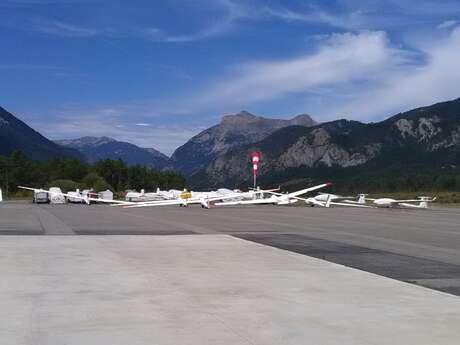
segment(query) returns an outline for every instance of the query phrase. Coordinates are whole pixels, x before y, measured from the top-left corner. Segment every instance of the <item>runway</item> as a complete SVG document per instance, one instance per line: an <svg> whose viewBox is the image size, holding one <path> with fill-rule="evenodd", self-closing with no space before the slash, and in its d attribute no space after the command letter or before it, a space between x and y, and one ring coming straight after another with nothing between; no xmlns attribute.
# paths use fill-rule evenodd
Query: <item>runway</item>
<svg viewBox="0 0 460 345"><path fill-rule="evenodd" d="M172 207L132 209L104 206L68 205L37 205L18 202L0 204L0 256L1 281L0 286L0 338L3 344L153 344L393 344L457 344L460 336L460 214L458 209L412 210L324 209L320 208L267 206L244 208L240 207L204 209Z"/></svg>

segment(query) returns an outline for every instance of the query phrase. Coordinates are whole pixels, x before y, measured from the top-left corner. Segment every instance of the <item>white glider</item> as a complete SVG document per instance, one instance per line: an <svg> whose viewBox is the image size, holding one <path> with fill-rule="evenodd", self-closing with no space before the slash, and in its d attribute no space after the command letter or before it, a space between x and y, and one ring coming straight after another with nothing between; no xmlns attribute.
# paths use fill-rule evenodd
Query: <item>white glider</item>
<svg viewBox="0 0 460 345"><path fill-rule="evenodd" d="M377 207L383 207L390 208L401 207L421 209L428 209L428 204L435 201L437 197L431 198L432 197L421 196L416 199L397 200L390 198L367 198L365 194L360 194L359 197L358 203L363 204L367 201L371 201ZM412 204L417 203L419 204Z"/></svg>
<svg viewBox="0 0 460 345"><path fill-rule="evenodd" d="M295 192L284 194L273 192L268 192L272 195L270 197L262 199L237 201L217 203L214 205L219 206L247 205L269 204L280 205L287 205L295 203L299 201L304 201L308 203L313 203L324 207L324 203L318 202L312 198L306 199L300 197L300 196L312 191L332 185L330 183L326 183L319 185L303 189Z"/></svg>
<svg viewBox="0 0 460 345"><path fill-rule="evenodd" d="M210 208L211 203L215 201L220 201L230 199L253 198L259 194L266 193L271 193L278 189L273 190L258 190L246 192L236 192L228 193L224 195L220 195L213 192L205 193L207 192L200 193L196 193L197 197L187 198L179 198L175 200L169 200L153 202L137 203L139 204L123 206L125 208L131 208L154 207L161 206L178 205L186 207L191 204L200 204L204 208Z"/></svg>
<svg viewBox="0 0 460 345"><path fill-rule="evenodd" d="M311 199L324 204L323 206L327 208L331 207L331 205L338 206L354 207L367 208L372 208L371 206L367 206L364 201L364 203L360 203L359 201L349 200L355 198L351 196L342 196L333 194L325 193L321 193L316 196L308 199L309 203L313 206L315 205Z"/></svg>

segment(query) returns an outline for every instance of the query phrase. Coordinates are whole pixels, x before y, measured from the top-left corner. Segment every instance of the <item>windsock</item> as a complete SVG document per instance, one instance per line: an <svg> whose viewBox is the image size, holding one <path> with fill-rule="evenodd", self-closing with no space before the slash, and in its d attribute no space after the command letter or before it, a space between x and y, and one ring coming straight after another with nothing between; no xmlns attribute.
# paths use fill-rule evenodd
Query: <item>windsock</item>
<svg viewBox="0 0 460 345"><path fill-rule="evenodd" d="M260 159L260 153L256 151L255 151L253 152L252 153L252 157L253 169L253 174L256 175L257 173L258 168Z"/></svg>

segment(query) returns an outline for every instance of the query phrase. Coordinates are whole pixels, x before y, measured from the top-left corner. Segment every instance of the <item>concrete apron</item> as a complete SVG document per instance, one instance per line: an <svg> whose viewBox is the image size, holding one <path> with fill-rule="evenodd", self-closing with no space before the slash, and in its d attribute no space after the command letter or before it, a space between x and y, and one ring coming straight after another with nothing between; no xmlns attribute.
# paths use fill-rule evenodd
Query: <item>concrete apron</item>
<svg viewBox="0 0 460 345"><path fill-rule="evenodd" d="M52 236L0 237L0 341L2 345L16 344L53 345L153 344L157 345L212 344L342 344L460 344L460 298L305 256L223 235L178 236Z"/></svg>

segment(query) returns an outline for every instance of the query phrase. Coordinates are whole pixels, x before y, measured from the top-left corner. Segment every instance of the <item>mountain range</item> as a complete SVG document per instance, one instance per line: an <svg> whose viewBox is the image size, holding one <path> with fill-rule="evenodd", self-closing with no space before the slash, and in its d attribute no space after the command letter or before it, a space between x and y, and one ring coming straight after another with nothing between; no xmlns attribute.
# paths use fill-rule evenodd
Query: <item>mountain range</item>
<svg viewBox="0 0 460 345"><path fill-rule="evenodd" d="M0 107L0 154L8 154L14 149L20 149L33 159L46 159L57 156L81 157L91 163L106 158L115 159L120 158L130 165L139 164L161 169L174 169L184 174L193 188L205 188L226 185L247 185L251 178L250 151L257 150L262 153L259 174L264 184L304 181L306 176L322 178L327 177L337 179L347 176L357 176L357 184L360 177L371 172L377 177L392 169L396 174L410 171L414 174L423 171L428 172L439 171L460 173L460 98L401 113L377 123L363 123L344 119L318 124L308 115L299 115L290 120L272 119L257 116L244 111L237 114L224 116L220 123L201 132L175 151L170 159L153 148L141 148L135 145L105 137L84 137L79 139L51 142Z"/></svg>
<svg viewBox="0 0 460 345"><path fill-rule="evenodd" d="M8 115L0 118L0 138L2 145L1 154L9 154L15 149L19 149L31 158L36 159L47 159L59 156L70 156L79 158L91 163L104 159L122 159L127 165L143 165L162 170L175 170L189 176L206 168L218 157L235 148L261 140L280 129L294 125L303 126L311 126L317 123L310 116L305 114L299 115L290 120L266 118L243 111L237 114L224 116L219 124L205 130L192 138L185 144L177 149L170 158L153 148L143 148L130 143L119 141L105 136L101 137L88 137L50 141L9 113L3 110ZM8 130L13 126L5 127L10 123L21 124L15 126L15 133ZM20 140L13 140L13 138L20 138Z"/></svg>
<svg viewBox="0 0 460 345"><path fill-rule="evenodd" d="M63 147L77 150L83 155L88 163L94 163L100 160L107 159L122 159L128 165L143 165L161 170L168 170L172 169L171 161L167 156L152 148L142 148L130 143L118 141L108 137L90 137L88 136L77 139L65 140L56 140L55 143Z"/></svg>
<svg viewBox="0 0 460 345"><path fill-rule="evenodd" d="M243 111L237 114L224 116L219 124L203 131L192 138L185 144L177 149L170 158L153 148L142 148L132 144L105 137L84 137L76 139L55 141L55 143L67 148L78 150L90 164L102 159L122 159L126 164L131 165L139 164L162 170L175 170L189 176L206 168L216 158L226 153L233 148L256 142L265 138L279 129L294 125L303 126L311 126L317 123L310 116L305 114L299 115L290 120L266 118Z"/></svg>
<svg viewBox="0 0 460 345"><path fill-rule="evenodd" d="M236 185L249 182L251 178L250 173L250 151L257 150L262 152L259 174L268 183L292 181L319 174L324 177L334 171L336 177L351 171L355 174L372 171L383 174L390 169L405 172L423 172L430 168L434 171L444 171L451 170L458 174L460 167L460 98L454 100L412 110L389 118L381 122L367 124L355 121L339 120L320 124L310 127L291 126L277 131L260 141L233 149L218 157L206 168L190 178L191 185L202 186L204 180L207 186L215 186L225 183Z"/></svg>

